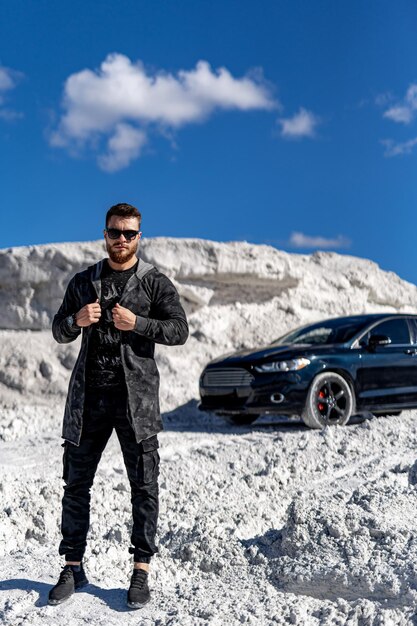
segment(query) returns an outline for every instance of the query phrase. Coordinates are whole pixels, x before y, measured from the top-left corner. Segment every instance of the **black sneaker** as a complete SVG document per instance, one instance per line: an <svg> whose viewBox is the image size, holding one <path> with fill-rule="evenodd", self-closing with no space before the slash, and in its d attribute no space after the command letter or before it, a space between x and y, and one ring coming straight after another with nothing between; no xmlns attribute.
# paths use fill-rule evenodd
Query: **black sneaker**
<svg viewBox="0 0 417 626"><path fill-rule="evenodd" d="M88 583L82 564L78 566L72 565L65 565L60 574L57 584L50 590L48 598L48 604L52 605L56 605L61 603L68 599L72 595L76 589L79 589L87 585Z"/></svg>
<svg viewBox="0 0 417 626"><path fill-rule="evenodd" d="M148 585L148 572L143 569L137 569L135 568L132 575L130 585L127 596L127 604L130 608L137 609L143 607L150 599L150 593Z"/></svg>

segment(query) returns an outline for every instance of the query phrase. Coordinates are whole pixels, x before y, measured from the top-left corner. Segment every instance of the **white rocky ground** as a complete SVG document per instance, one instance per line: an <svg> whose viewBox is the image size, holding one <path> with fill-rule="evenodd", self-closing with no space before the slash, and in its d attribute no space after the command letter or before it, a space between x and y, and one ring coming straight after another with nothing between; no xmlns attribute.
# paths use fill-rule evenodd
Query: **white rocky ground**
<svg viewBox="0 0 417 626"><path fill-rule="evenodd" d="M264 344L302 323L343 314L382 311L417 312L417 288L368 260L332 253L308 255L287 254L267 246L158 238L141 243L140 255L170 276L177 286L189 317L190 337L184 347L157 346L157 361L161 375L161 400L165 429L160 435L161 475L161 507L158 533L159 553L153 560L151 571L152 602L138 613L125 607L125 591L130 573L129 541L130 509L128 485L117 440L112 438L101 462L93 489L91 527L85 565L92 583L59 608L46 605L47 592L63 564L57 553L62 487L60 433L64 396L79 343L59 346L51 338L50 321L60 303L66 282L75 272L105 256L102 243L62 244L0 250L0 405L0 623L12 626L110 625L118 624L193 625L276 624L373 626L417 624L417 450L417 411L371 420L354 419L349 426L310 432L299 421L265 417L249 428L234 428L215 416L198 412L198 377L204 364L213 357L236 348Z"/></svg>

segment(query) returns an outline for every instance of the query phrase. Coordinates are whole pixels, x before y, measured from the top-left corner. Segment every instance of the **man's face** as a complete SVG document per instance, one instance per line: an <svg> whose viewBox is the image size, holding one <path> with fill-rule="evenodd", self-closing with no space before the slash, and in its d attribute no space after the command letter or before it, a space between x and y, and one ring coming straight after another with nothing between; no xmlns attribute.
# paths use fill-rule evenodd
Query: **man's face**
<svg viewBox="0 0 417 626"><path fill-rule="evenodd" d="M117 239L111 239L108 235L106 231L104 231L104 236L109 257L113 262L121 264L128 262L136 253L141 235L141 232L129 241L126 238L123 234ZM129 218L125 218L117 216L111 216L107 226L107 230L112 229L136 231L138 230L138 219L134 217Z"/></svg>

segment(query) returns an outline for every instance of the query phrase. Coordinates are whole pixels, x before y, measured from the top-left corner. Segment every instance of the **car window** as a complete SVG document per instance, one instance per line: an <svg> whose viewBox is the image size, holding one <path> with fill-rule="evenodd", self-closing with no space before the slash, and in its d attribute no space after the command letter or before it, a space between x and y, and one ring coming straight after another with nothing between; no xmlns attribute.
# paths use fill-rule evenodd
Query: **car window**
<svg viewBox="0 0 417 626"><path fill-rule="evenodd" d="M417 320L414 318L409 318L409 322L411 327L412 341L413 343L417 343Z"/></svg>
<svg viewBox="0 0 417 626"><path fill-rule="evenodd" d="M374 327L362 340L368 341L370 336L379 335L387 335L391 340L391 344L410 344L410 338L408 326L406 319L402 318L400 319L393 319L382 322Z"/></svg>
<svg viewBox="0 0 417 626"><path fill-rule="evenodd" d="M302 344L315 345L343 343L349 341L364 328L370 323L365 320L356 320L332 319L293 331L275 340L271 345L288 344Z"/></svg>

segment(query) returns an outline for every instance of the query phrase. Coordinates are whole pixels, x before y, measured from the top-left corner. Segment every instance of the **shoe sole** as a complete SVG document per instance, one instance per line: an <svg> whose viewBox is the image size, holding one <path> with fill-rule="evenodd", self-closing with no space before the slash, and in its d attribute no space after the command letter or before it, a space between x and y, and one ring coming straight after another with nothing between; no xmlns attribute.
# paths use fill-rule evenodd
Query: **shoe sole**
<svg viewBox="0 0 417 626"><path fill-rule="evenodd" d="M62 599L58 600L48 599L48 605L56 606L66 601L70 598L72 597L73 593L70 594L70 595ZM84 581L80 581L79 583L75 585L75 591L76 591L88 585L90 583L89 582L86 578Z"/></svg>
<svg viewBox="0 0 417 626"><path fill-rule="evenodd" d="M142 603L135 603L127 601L127 606L132 609L139 609L145 606L150 600L150 597L149 599Z"/></svg>

